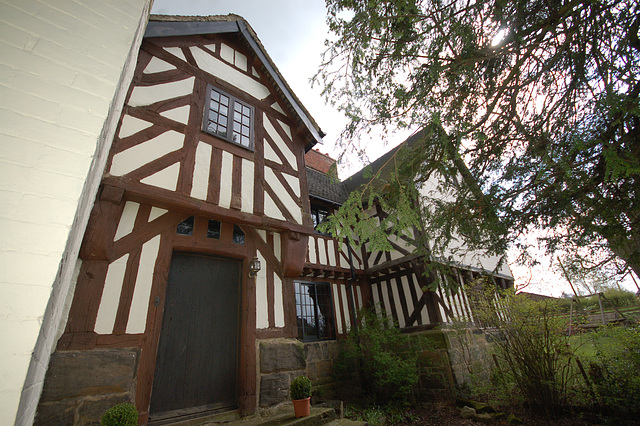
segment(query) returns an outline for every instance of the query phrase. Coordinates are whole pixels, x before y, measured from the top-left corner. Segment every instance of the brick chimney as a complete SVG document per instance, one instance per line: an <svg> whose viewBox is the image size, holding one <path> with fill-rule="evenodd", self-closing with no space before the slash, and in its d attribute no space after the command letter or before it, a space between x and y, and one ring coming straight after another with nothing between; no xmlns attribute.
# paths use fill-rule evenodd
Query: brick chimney
<svg viewBox="0 0 640 426"><path fill-rule="evenodd" d="M320 152L317 150L313 149L305 154L306 166L324 174L329 174L333 166L336 164L336 160L335 160L328 155ZM333 167L333 174L337 173L337 170Z"/></svg>

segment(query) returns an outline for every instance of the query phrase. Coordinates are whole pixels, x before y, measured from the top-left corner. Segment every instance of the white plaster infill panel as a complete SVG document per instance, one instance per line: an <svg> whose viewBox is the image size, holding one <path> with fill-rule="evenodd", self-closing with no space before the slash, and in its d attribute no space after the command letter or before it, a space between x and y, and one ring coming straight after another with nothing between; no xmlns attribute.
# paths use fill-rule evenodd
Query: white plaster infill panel
<svg viewBox="0 0 640 426"><path fill-rule="evenodd" d="M302 212L300 207L285 188L281 182L270 167L265 167L265 178L266 182L289 212L293 218L298 224L302 224Z"/></svg>
<svg viewBox="0 0 640 426"><path fill-rule="evenodd" d="M372 295L374 302L374 308L377 315L377 316L381 317L381 303L379 297L378 284L372 284L371 287Z"/></svg>
<svg viewBox="0 0 640 426"><path fill-rule="evenodd" d="M362 309L363 305L363 299L362 295L361 288L359 285L357 288L356 286L357 291L358 303L358 309Z"/></svg>
<svg viewBox="0 0 640 426"><path fill-rule="evenodd" d="M345 285L340 285L340 288L342 296L342 304L343 312L345 312L345 322L346 328L345 332L349 332L349 331L351 327L349 311L348 306L348 301L346 287Z"/></svg>
<svg viewBox="0 0 640 426"><path fill-rule="evenodd" d="M152 126L152 123L137 118L129 115L125 115L122 120L122 122L119 133L119 138L123 139L134 134L146 129Z"/></svg>
<svg viewBox="0 0 640 426"><path fill-rule="evenodd" d="M154 186L172 191L176 191L180 168L180 163L176 162L170 166L151 175L141 180L140 182L149 185Z"/></svg>
<svg viewBox="0 0 640 426"><path fill-rule="evenodd" d="M259 329L269 328L268 311L267 286L266 267L263 267L257 274L255 279L256 281L256 328ZM257 252L257 256L260 261L261 265L266 265L266 261L259 250Z"/></svg>
<svg viewBox="0 0 640 426"><path fill-rule="evenodd" d="M324 238L318 237L317 241L318 243L318 263L322 265L327 265L326 245L325 242Z"/></svg>
<svg viewBox="0 0 640 426"><path fill-rule="evenodd" d="M255 186L254 177L254 162L246 159L242 159L242 169L241 192L241 212L253 213L254 205L254 184Z"/></svg>
<svg viewBox="0 0 640 426"><path fill-rule="evenodd" d="M191 197L202 200L206 200L208 192L209 179L212 149L211 145L201 142L199 142L197 146L194 172L191 193Z"/></svg>
<svg viewBox="0 0 640 426"><path fill-rule="evenodd" d="M335 244L334 240L326 240L327 245L328 257L329 265L334 267L338 265L336 263L335 248Z"/></svg>
<svg viewBox="0 0 640 426"><path fill-rule="evenodd" d="M312 236L310 236L308 240L308 255L309 261L312 265L317 263L316 256L315 243L316 237Z"/></svg>
<svg viewBox="0 0 640 426"><path fill-rule="evenodd" d="M274 287L274 317L276 327L284 327L285 323L284 318L284 307L282 285L282 281L278 275L274 271L273 275Z"/></svg>
<svg viewBox="0 0 640 426"><path fill-rule="evenodd" d="M169 153L183 148L184 135L180 133L170 130L156 137L114 155L111 167L109 173L115 176L121 176L131 172L148 163Z"/></svg>
<svg viewBox="0 0 640 426"><path fill-rule="evenodd" d="M186 58L181 48L179 47L165 47L164 50L182 60L185 62L187 62Z"/></svg>
<svg viewBox="0 0 640 426"><path fill-rule="evenodd" d="M419 285L417 278L415 274L412 274L412 279L418 300L422 297L423 292ZM424 305L420 313L421 315L422 323L423 325L430 324L428 313L428 310L426 305Z"/></svg>
<svg viewBox="0 0 640 426"><path fill-rule="evenodd" d="M190 106L188 105L179 107L164 111L159 114L162 116L183 124L187 124L189 118L190 110Z"/></svg>
<svg viewBox="0 0 640 426"><path fill-rule="evenodd" d="M264 211L265 215L272 218L281 220L285 221L287 219L283 215L278 207L273 200L269 194L265 192L264 197Z"/></svg>
<svg viewBox="0 0 640 426"><path fill-rule="evenodd" d="M223 80L257 99L262 100L270 95L268 88L249 76L239 71L227 64L219 60L198 47L192 46L190 49L200 69L210 74Z"/></svg>
<svg viewBox="0 0 640 426"><path fill-rule="evenodd" d="M162 72L176 69L175 66L165 61L154 56L145 68L143 72L145 74L150 74Z"/></svg>
<svg viewBox="0 0 640 426"><path fill-rule="evenodd" d="M284 110L281 107L277 102L276 102L271 105L271 106L273 109L283 114L285 114ZM258 77L260 76L256 74L254 74Z"/></svg>
<svg viewBox="0 0 640 426"><path fill-rule="evenodd" d="M401 281L403 288L403 289L405 296L406 303L409 315L413 314L414 308L413 299L411 295L408 278L407 276L403 276L401 277Z"/></svg>
<svg viewBox="0 0 640 426"><path fill-rule="evenodd" d="M339 304L338 289L338 285L336 284L332 284L334 303L335 310L336 316L336 322L338 331L338 335L343 333L342 320L342 316Z"/></svg>
<svg viewBox="0 0 640 426"><path fill-rule="evenodd" d="M112 334L118 307L129 254L125 255L111 263L108 268L95 324L94 331L99 334Z"/></svg>
<svg viewBox="0 0 640 426"><path fill-rule="evenodd" d="M273 161L279 164L283 164L279 157L274 150L271 145L267 140L268 139L264 139L264 155L266 160L268 160Z"/></svg>
<svg viewBox="0 0 640 426"><path fill-rule="evenodd" d="M235 63L234 62L234 49L224 43L221 43L220 50L220 55L223 60L231 64Z"/></svg>
<svg viewBox="0 0 640 426"><path fill-rule="evenodd" d="M140 206L137 202L127 201L124 208L114 237L114 241L116 241L132 232L135 222L136 217Z"/></svg>
<svg viewBox="0 0 640 426"><path fill-rule="evenodd" d="M297 197L300 197L301 191L300 186L300 182L298 178L294 176L290 175L286 173L282 173L282 175L285 179Z"/></svg>
<svg viewBox="0 0 640 426"><path fill-rule="evenodd" d="M278 123L288 136L291 141L292 139L292 135L290 126L284 123L280 120L277 120Z"/></svg>
<svg viewBox="0 0 640 426"><path fill-rule="evenodd" d="M183 80L151 86L135 86L128 101L128 105L136 107L150 105L157 102L184 96L193 92L195 77L190 77Z"/></svg>
<svg viewBox="0 0 640 426"><path fill-rule="evenodd" d="M342 252L346 254L347 258L341 254L339 255L340 265L341 267L346 268L350 268L350 266L348 260L348 249L347 244L343 242L341 245L342 249ZM356 259L352 255L352 260L355 265Z"/></svg>
<svg viewBox="0 0 640 426"><path fill-rule="evenodd" d="M380 284L381 285L382 295L386 314L389 319L393 319L393 313L391 307L391 301L389 300L388 293L388 285L385 281Z"/></svg>
<svg viewBox="0 0 640 426"><path fill-rule="evenodd" d="M398 318L398 323L400 328L404 328L406 324L402 308L400 301L399 292L397 286L397 282L394 278L388 283L391 287L395 307Z"/></svg>
<svg viewBox="0 0 640 426"><path fill-rule="evenodd" d="M168 212L168 210L156 207L152 207L150 213L148 222L149 221L150 222L154 220Z"/></svg>
<svg viewBox="0 0 640 426"><path fill-rule="evenodd" d="M272 139L276 144L294 170L298 170L297 165L297 160L295 154L293 153L272 124L267 115L263 112L263 124L266 131Z"/></svg>
<svg viewBox="0 0 640 426"><path fill-rule="evenodd" d="M158 254L161 237L158 235L143 244L140 258L140 262L130 309L126 330L126 334L132 334L143 333L146 328L146 320L155 267L156 261Z"/></svg>
<svg viewBox="0 0 640 426"><path fill-rule="evenodd" d="M233 64L237 67L246 71L248 69L247 64L247 57L243 54L235 50L229 46L221 42L220 55L224 61Z"/></svg>
<svg viewBox="0 0 640 426"><path fill-rule="evenodd" d="M223 150L222 154L221 177L220 185L219 206L225 208L229 208L230 206L232 195L232 183L233 161L233 154Z"/></svg>

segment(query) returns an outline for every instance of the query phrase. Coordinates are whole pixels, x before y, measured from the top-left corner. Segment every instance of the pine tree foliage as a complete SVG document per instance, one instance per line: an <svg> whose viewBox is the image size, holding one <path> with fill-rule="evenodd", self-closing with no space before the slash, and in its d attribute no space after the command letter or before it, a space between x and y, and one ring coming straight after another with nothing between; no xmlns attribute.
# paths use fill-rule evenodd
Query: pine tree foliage
<svg viewBox="0 0 640 426"><path fill-rule="evenodd" d="M429 219L435 224L433 238L464 238L468 242L483 236L492 242L496 252L531 229L546 229L542 241L549 250L589 247L599 257L622 258L628 267L640 275L640 78L640 4L639 0L496 0L491 2L449 0L327 0L327 21L332 34L323 63L315 79L324 86L324 95L351 119L341 138L346 146L371 129L428 128L432 125L442 130L439 138L427 137L422 150L413 153L411 172L399 183L401 197L420 188L425 176L454 166L462 184L441 185L450 196L445 201L427 200ZM410 219L389 219L396 224L413 223Z"/></svg>

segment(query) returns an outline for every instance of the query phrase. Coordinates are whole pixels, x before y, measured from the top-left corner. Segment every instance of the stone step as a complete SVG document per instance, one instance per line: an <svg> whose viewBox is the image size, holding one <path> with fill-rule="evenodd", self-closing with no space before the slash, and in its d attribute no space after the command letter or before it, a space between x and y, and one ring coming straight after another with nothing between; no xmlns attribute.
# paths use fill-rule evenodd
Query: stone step
<svg viewBox="0 0 640 426"><path fill-rule="evenodd" d="M336 411L332 408L324 407L311 407L310 415L308 417L296 418L295 417L292 409L267 417L254 416L252 417L239 419L228 422L213 421L200 423L204 426L222 425L227 426L254 426L258 425L273 426L293 425L298 426L316 426L323 425L338 418Z"/></svg>
<svg viewBox="0 0 640 426"><path fill-rule="evenodd" d="M231 411L205 416L200 416L192 418L182 418L178 420L167 419L163 421L157 421L153 422L153 426L211 426L215 425L234 426L254 426L258 425L277 426L284 425L307 426L317 426L326 424L336 420L340 420L342 413L342 401L327 401L311 407L310 416L301 418L295 418L293 407L282 407L281 410L268 416L253 416L241 418L238 410ZM338 425L342 424L346 425L361 425L365 423L337 423Z"/></svg>

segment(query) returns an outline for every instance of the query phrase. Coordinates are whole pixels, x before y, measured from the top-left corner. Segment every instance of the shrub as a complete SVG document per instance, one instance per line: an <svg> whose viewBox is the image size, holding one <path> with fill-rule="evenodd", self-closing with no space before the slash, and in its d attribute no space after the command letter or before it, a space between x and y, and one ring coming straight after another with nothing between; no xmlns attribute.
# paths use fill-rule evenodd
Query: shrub
<svg viewBox="0 0 640 426"><path fill-rule="evenodd" d="M101 426L138 426L138 413L136 407L130 403L122 403L109 408L102 417L101 422Z"/></svg>
<svg viewBox="0 0 640 426"><path fill-rule="evenodd" d="M351 330L347 339L341 346L341 351L336 367L337 374L343 377L351 377L354 371L360 370L360 381L365 394L374 398L378 403L382 404L392 401L410 398L419 377L417 363L417 355L409 350L409 341L407 336L401 334L400 330L391 323L386 316L378 316L372 308L360 312L361 319L359 331Z"/></svg>
<svg viewBox="0 0 640 426"><path fill-rule="evenodd" d="M302 375L295 378L292 382L290 386L290 394L292 399L295 400L305 399L311 397L312 391L312 386L311 382L309 378L303 375Z"/></svg>
<svg viewBox="0 0 640 426"><path fill-rule="evenodd" d="M494 340L496 351L506 380L514 382L531 409L549 416L557 415L567 403L570 385L574 376L571 362L573 351L570 347L568 337L563 332L565 321L557 316L558 305L554 303L532 301L523 296L517 296L510 292L497 302L492 289L475 312L484 324L494 326L500 331L500 337Z"/></svg>

